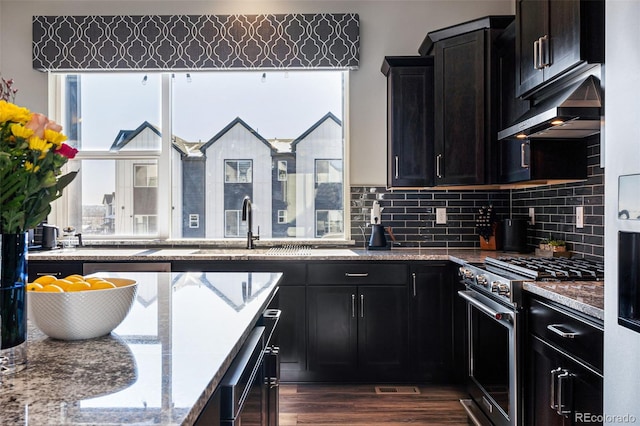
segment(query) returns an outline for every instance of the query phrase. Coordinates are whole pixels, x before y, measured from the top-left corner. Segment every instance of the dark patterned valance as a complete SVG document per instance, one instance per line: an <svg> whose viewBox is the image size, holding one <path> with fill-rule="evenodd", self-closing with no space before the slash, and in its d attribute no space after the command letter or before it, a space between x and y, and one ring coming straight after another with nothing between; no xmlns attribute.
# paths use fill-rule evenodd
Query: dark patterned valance
<svg viewBox="0 0 640 426"><path fill-rule="evenodd" d="M355 14L277 14L273 15L224 15L68 16L34 16L33 21L33 68L41 70L155 70L291 68L357 68L359 60L359 16Z"/></svg>

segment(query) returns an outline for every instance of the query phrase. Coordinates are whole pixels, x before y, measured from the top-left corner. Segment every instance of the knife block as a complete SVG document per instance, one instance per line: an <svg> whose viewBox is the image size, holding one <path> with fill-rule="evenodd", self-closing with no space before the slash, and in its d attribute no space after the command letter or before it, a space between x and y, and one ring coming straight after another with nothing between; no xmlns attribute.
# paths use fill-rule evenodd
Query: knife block
<svg viewBox="0 0 640 426"><path fill-rule="evenodd" d="M488 241L483 237L479 235L480 247L481 250L500 250L502 247L501 230L497 223L492 224L493 234Z"/></svg>

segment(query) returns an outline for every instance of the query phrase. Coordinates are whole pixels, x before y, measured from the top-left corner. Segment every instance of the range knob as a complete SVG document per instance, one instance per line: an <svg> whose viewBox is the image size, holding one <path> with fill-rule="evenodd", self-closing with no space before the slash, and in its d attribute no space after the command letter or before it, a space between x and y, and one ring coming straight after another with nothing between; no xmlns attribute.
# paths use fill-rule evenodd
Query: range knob
<svg viewBox="0 0 640 426"><path fill-rule="evenodd" d="M480 274L476 276L476 283L481 286L487 288L489 288L488 278L484 275L480 275Z"/></svg>
<svg viewBox="0 0 640 426"><path fill-rule="evenodd" d="M471 279L474 277L474 274L470 269L463 266L462 265L459 269L459 274L462 278Z"/></svg>

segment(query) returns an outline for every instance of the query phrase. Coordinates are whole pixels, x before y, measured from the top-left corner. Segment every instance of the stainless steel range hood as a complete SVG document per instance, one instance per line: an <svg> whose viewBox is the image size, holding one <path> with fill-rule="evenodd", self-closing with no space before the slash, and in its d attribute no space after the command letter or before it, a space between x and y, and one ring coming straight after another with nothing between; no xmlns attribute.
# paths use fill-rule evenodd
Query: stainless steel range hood
<svg viewBox="0 0 640 426"><path fill-rule="evenodd" d="M515 124L499 132L497 136L499 140L514 138L555 138L559 139L574 138L582 138L599 133L602 119L602 105L600 81L595 76L591 75L585 79L573 84L535 105L517 120Z"/></svg>

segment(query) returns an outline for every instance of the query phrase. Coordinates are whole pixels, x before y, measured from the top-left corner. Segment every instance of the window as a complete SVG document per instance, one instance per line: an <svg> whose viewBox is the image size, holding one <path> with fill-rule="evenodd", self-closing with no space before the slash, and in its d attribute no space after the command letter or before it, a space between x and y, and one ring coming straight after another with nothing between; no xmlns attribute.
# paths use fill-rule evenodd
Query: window
<svg viewBox="0 0 640 426"><path fill-rule="evenodd" d="M343 212L339 210L318 210L316 213L316 237L332 237L334 238L343 233Z"/></svg>
<svg viewBox="0 0 640 426"><path fill-rule="evenodd" d="M199 214L190 214L189 217L189 228L198 228L200 227L199 222Z"/></svg>
<svg viewBox="0 0 640 426"><path fill-rule="evenodd" d="M64 132L80 151L75 160L69 162L69 169L80 171L79 175L65 191L50 220L81 230L84 238L131 238L152 236L160 239L201 238L205 239L242 238L246 233L246 225L240 219L243 197L251 196L254 232L260 227L262 239L309 239L342 233L344 239L345 186L344 153L346 149L343 112L348 85L348 72L343 70L267 71L235 71L191 72L188 80L185 72L165 73L121 72L58 74L51 80L61 114L53 117L64 124Z"/></svg>
<svg viewBox="0 0 640 426"><path fill-rule="evenodd" d="M283 224L287 223L287 211L285 210L278 210L277 215L278 213L278 224Z"/></svg>
<svg viewBox="0 0 640 426"><path fill-rule="evenodd" d="M252 183L252 160L225 160L225 183Z"/></svg>
<svg viewBox="0 0 640 426"><path fill-rule="evenodd" d="M316 183L329 183L342 182L343 178L342 169L342 160L336 159L331 160L323 159L317 159L316 162Z"/></svg>
<svg viewBox="0 0 640 426"><path fill-rule="evenodd" d="M225 237L241 237L247 231L243 228L246 228L241 220L241 210L225 210Z"/></svg>
<svg viewBox="0 0 640 426"><path fill-rule="evenodd" d="M157 187L157 164L145 165L140 165L134 164L134 187Z"/></svg>
<svg viewBox="0 0 640 426"><path fill-rule="evenodd" d="M277 164L278 164L278 181L287 181L287 161L281 160L279 160Z"/></svg>

